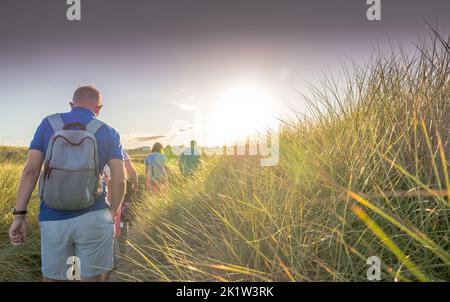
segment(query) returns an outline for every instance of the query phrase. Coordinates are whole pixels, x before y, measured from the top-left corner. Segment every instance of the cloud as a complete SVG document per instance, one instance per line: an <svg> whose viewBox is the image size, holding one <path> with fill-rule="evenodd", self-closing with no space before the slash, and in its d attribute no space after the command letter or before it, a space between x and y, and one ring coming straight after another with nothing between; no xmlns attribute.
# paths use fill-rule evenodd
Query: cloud
<svg viewBox="0 0 450 302"><path fill-rule="evenodd" d="M195 128L194 126L188 126L190 127L183 128L178 130L178 132L185 132L189 130L191 130Z"/></svg>
<svg viewBox="0 0 450 302"><path fill-rule="evenodd" d="M152 141L158 139L164 138L167 136L163 135L156 135L152 136L136 137L132 138L133 141L140 142L147 142Z"/></svg>

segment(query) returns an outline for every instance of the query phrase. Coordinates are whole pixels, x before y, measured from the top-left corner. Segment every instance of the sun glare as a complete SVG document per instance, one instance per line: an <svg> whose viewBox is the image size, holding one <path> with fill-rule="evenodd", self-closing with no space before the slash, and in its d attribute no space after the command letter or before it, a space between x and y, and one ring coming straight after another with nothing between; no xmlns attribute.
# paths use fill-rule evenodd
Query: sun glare
<svg viewBox="0 0 450 302"><path fill-rule="evenodd" d="M252 137L256 134L265 132L268 127L274 127L275 118L275 107L273 101L267 92L263 89L257 86L241 85L232 88L225 91L218 100L214 108L214 112L213 129L210 129L214 136L214 142L217 144L225 143L229 144L238 141L243 141L248 137Z"/></svg>

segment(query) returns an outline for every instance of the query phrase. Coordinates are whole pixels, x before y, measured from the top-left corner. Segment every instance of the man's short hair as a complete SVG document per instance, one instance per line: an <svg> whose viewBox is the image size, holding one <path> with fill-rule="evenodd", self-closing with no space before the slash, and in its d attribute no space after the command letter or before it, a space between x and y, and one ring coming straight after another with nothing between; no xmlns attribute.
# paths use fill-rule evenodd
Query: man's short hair
<svg viewBox="0 0 450 302"><path fill-rule="evenodd" d="M78 102L89 102L97 104L99 103L101 99L101 95L99 90L93 86L80 86L74 93L72 101L75 103Z"/></svg>

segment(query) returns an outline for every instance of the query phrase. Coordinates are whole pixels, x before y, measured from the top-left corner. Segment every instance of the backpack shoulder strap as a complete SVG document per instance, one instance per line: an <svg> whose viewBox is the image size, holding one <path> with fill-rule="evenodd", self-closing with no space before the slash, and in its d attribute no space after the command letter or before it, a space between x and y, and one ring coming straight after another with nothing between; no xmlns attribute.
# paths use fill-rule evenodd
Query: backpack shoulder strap
<svg viewBox="0 0 450 302"><path fill-rule="evenodd" d="M93 118L86 126L86 131L87 131L94 135L98 132L103 125L105 125L103 122L95 118Z"/></svg>
<svg viewBox="0 0 450 302"><path fill-rule="evenodd" d="M64 123L62 119L60 114L54 114L49 116L48 115L47 119L51 126L55 132L58 131L62 130L64 127Z"/></svg>

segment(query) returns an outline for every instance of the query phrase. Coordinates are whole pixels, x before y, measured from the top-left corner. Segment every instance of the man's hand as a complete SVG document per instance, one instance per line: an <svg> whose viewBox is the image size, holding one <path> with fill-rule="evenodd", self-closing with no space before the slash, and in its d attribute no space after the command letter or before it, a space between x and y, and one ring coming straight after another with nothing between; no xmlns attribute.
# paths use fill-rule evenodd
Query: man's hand
<svg viewBox="0 0 450 302"><path fill-rule="evenodd" d="M38 180L43 160L43 153L40 151L31 149L28 154L28 158L22 173L17 195L15 209L26 210L29 200ZM19 245L24 243L26 239L28 224L25 215L15 215L9 232L10 242L14 245Z"/></svg>
<svg viewBox="0 0 450 302"><path fill-rule="evenodd" d="M25 215L19 215L15 216L12 224L9 231L10 242L15 246L21 245L21 244L25 243L27 235L28 225Z"/></svg>
<svg viewBox="0 0 450 302"><path fill-rule="evenodd" d="M138 177L137 173L132 164L131 160L125 160L124 162L124 166L126 171L128 175L131 179L132 184L131 185L131 189L134 194L138 189Z"/></svg>

